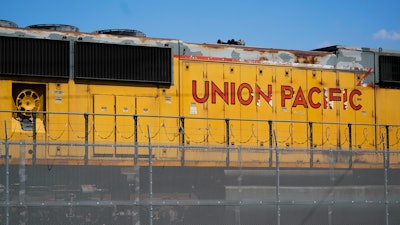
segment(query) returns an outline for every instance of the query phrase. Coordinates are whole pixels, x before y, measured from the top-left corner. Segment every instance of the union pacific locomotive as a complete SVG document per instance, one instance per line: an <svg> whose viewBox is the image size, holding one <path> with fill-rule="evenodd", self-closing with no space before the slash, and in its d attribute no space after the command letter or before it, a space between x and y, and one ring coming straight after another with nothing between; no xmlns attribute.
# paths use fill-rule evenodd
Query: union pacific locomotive
<svg viewBox="0 0 400 225"><path fill-rule="evenodd" d="M1 224L149 224L239 224L247 221L253 224L265 224L266 217L280 220L284 224L326 222L327 209L331 213L328 220L349 223L361 220L343 220L345 212L365 218L361 224L381 223L384 208L391 210L390 219L398 221L400 193L399 183L400 105L394 103L400 95L400 52L377 49L336 46L308 51L247 47L241 42L210 44L196 44L174 39L147 38L142 32L134 30L102 30L91 33L82 33L75 27L67 25L35 25L24 28L3 21L0 30L0 142L0 172ZM365 216L365 210L347 205L366 202L377 203L370 217ZM279 214L275 212L276 202L286 202L286 206L279 206ZM275 190L293 190L275 196ZM280 167L282 179L277 179ZM292 212L302 212L296 217Z"/></svg>

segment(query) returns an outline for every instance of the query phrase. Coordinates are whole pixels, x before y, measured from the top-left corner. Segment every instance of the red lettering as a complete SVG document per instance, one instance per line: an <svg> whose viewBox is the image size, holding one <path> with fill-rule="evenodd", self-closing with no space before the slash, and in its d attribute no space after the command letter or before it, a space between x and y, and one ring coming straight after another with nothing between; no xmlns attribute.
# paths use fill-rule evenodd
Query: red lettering
<svg viewBox="0 0 400 225"><path fill-rule="evenodd" d="M195 101L199 103L204 103L208 100L209 94L209 81L205 81L204 84L204 96L202 98L198 97L197 92L197 82L196 80L192 80L192 95Z"/></svg>
<svg viewBox="0 0 400 225"><path fill-rule="evenodd" d="M235 96L235 84L233 81L231 84L231 91L230 89L231 93L231 104L235 104L235 99L236 101Z"/></svg>
<svg viewBox="0 0 400 225"><path fill-rule="evenodd" d="M350 92L348 89L332 88L327 88L311 87L308 93L304 93L301 86L299 86L297 91L295 94L293 86L283 85L281 87L281 107L286 107L286 100L292 100L292 107L302 106L305 108L311 107L317 109L322 107L325 109L333 109L334 101L338 102L343 101L343 109L347 111L350 107L354 110L360 110L363 106L357 103L357 96L362 96L362 91L355 89ZM250 105L255 97L257 101L257 105L259 106L259 102L262 98L269 104L271 105L273 92L271 84L267 85L267 90L263 90L258 84L255 84L254 89L249 83L241 83L236 90L236 84L233 82L223 82L223 89L215 83L211 81L204 81L204 91L198 92L197 81L192 79L192 95L194 100L199 103L207 103L211 91L211 103L216 105L218 96L222 99L225 104L236 104L236 98L243 105ZM315 94L318 94L318 98L315 98Z"/></svg>
<svg viewBox="0 0 400 225"><path fill-rule="evenodd" d="M351 91L349 97L349 102L352 109L356 110L360 110L362 107L362 105L358 104L359 105L355 105L354 100L354 96L356 95L361 96L362 94L360 90L355 89Z"/></svg>
<svg viewBox="0 0 400 225"><path fill-rule="evenodd" d="M265 93L257 84L256 87L256 98L258 102L260 100L260 96L261 96L265 99L263 100L266 100L269 104L272 99L272 85L268 85L268 95L266 94Z"/></svg>
<svg viewBox="0 0 400 225"><path fill-rule="evenodd" d="M237 91L237 96L240 103L244 105L248 105L252 102L253 98L253 90L249 84L247 83L242 83L239 87ZM247 100L243 99L242 93L243 89L247 89L249 93L249 96Z"/></svg>
<svg viewBox="0 0 400 225"><path fill-rule="evenodd" d="M341 97L334 94L339 94L341 93L341 89L337 88L330 88L329 91L329 101L341 101Z"/></svg>
<svg viewBox="0 0 400 225"><path fill-rule="evenodd" d="M229 100L228 102L229 95L228 88L228 82L224 82L224 91L222 92L217 86L214 82L211 83L211 87L212 103L215 104L216 102L216 94L217 94L223 99L226 104L228 104Z"/></svg>
<svg viewBox="0 0 400 225"><path fill-rule="evenodd" d="M291 86L287 86L283 85L281 87L281 107L285 107L285 100L290 99L293 97L293 88ZM290 93L287 93L288 92Z"/></svg>
<svg viewBox="0 0 400 225"><path fill-rule="evenodd" d="M314 92L315 93L321 93L321 90L316 87L312 87L314 88L311 88L308 94L308 101L311 107L315 109L319 108L320 106L321 108L321 103L317 102L318 103L314 103L312 97Z"/></svg>
<svg viewBox="0 0 400 225"><path fill-rule="evenodd" d="M308 108L308 106L302 90L301 86L300 86L295 97L292 107L296 107L298 105L302 105L306 108Z"/></svg>

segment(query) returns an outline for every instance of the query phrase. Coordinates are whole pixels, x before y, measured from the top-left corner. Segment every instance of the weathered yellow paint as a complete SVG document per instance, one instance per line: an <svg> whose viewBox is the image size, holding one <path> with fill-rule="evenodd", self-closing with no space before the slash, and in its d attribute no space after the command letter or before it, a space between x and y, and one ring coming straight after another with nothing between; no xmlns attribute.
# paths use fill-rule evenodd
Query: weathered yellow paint
<svg viewBox="0 0 400 225"><path fill-rule="evenodd" d="M400 121L400 104L395 103L394 99L398 98L399 93L399 89L381 89L377 88L376 91L376 99L379 99L379 101L375 101L376 105L376 124L382 124L376 127L376 139L378 149L383 149L389 147L389 151L391 152L395 151L396 153L400 147L400 126L393 121ZM400 165L400 154L392 154L390 160L390 166L396 166ZM385 141L387 136L386 125L389 132L389 146L386 141Z"/></svg>
<svg viewBox="0 0 400 225"><path fill-rule="evenodd" d="M373 168L381 166L385 135L385 127L376 127L372 124L400 124L400 116L395 112L400 111L400 106L393 104L392 97L397 96L399 90L357 86L360 74L330 69L318 69L233 62L210 60L188 59L180 60L175 58L174 84L169 87L114 83L76 83L72 80L62 83L48 82L28 83L45 85L46 92L43 96L43 107L49 114L45 116L39 115L37 121L37 141L52 143L70 143L65 145L36 146L37 163L47 163L52 160L69 165L82 165L85 152L85 146L73 146L85 142L85 120L83 113L88 114L88 143L106 144L111 146L88 146L89 165L133 165L132 158L135 152L134 127L134 115L137 115L138 152L140 165L147 164L149 150L146 146L151 141L155 165L172 166L181 165L182 145L197 147L185 149L185 165L204 166L225 166L228 159L231 166L247 166L262 167L275 165L275 153L270 154L269 146L284 149L280 155L281 166L309 168L311 162L315 168L331 167L344 168L349 166L350 155L334 152L338 150L351 151L362 149L375 150L368 154L356 154L352 160L354 167ZM1 112L0 119L7 122L9 139L13 141L26 141L24 157L28 161L32 160L32 131L23 131L19 122L9 113ZM13 81L0 80L1 91L0 97L9 110L15 109L12 97ZM400 146L399 127L390 125L389 148L397 150ZM12 157L20 158L21 147L11 146ZM397 166L400 158L395 156L391 158L391 166ZM69 112L73 114L51 114L51 112ZM351 107L363 106L358 111ZM313 134L311 139L310 124L312 124ZM268 122L272 122L272 134ZM253 148L244 152L241 148ZM349 137L349 123L352 133ZM0 129L0 135L4 135L4 131Z"/></svg>
<svg viewBox="0 0 400 225"><path fill-rule="evenodd" d="M274 119L278 121L278 122L274 123L274 127L273 129L277 143L278 147L291 147L292 139L292 124L287 122L279 122L281 121L290 121L292 114L292 99L282 100L281 97L282 92L288 92L286 91L282 91L281 88L283 86L291 86L292 76L292 72L290 67L276 67L275 72L275 81L273 85L277 88L275 88L274 96L277 96L276 101L276 107L275 112ZM284 101L284 105L282 104Z"/></svg>
<svg viewBox="0 0 400 225"><path fill-rule="evenodd" d="M267 66L257 67L256 76L256 82L265 93L268 93L268 89L271 88L272 95L270 102L264 101L263 97L259 97L258 102L256 102L257 120L262 120L265 122L257 123L252 122L257 130L257 134L255 138L253 138L257 140L257 146L262 147L269 147L269 140L270 136L269 131L269 125L267 121L272 121L274 118L274 110L278 101L276 93L276 86L272 85L274 80L274 68L270 66L266 67Z"/></svg>
<svg viewBox="0 0 400 225"><path fill-rule="evenodd" d="M203 81L206 75L204 68L203 62L183 61L181 66L182 70L182 87L180 96L181 98L181 108L182 116L187 117L194 117L207 118L207 103L203 104L199 104L193 100L191 89L193 80L197 81L197 93L200 98L205 97L205 89ZM201 145L206 144L207 138L207 121L202 119L185 119L185 125L184 129L186 136L185 144L194 144Z"/></svg>
<svg viewBox="0 0 400 225"><path fill-rule="evenodd" d="M207 129L207 145L220 145L226 143L225 136L225 124L223 120L219 121L213 121L207 120L206 131ZM206 79L210 81L210 91L212 91L214 85L220 87L222 92L227 93L224 89L224 69L223 71L224 64L220 63L206 63L205 66L205 71ZM208 102L206 110L206 118L225 118L225 109L224 104L222 99L217 95L215 98L215 104ZM211 94L209 101L214 101Z"/></svg>
<svg viewBox="0 0 400 225"><path fill-rule="evenodd" d="M70 139L69 134L69 123L68 116L64 114L47 114L46 117L46 125L47 123L46 131L47 137L46 137L49 142L66 142ZM52 112L69 112L69 94L68 83L48 83L47 111ZM69 146L60 146L52 145L48 147L48 157L69 156Z"/></svg>
<svg viewBox="0 0 400 225"><path fill-rule="evenodd" d="M292 122L291 125L291 140L292 138L291 146L296 149L300 149L294 153L296 154L290 154L285 161L292 161L296 162L305 163L309 162L310 158L307 150L306 152L307 147L309 144L309 137L308 124L304 123ZM307 95L307 71L302 69L292 69L292 76L291 85L294 90L293 96L299 96L300 92L303 92L304 97L298 99L305 99ZM295 107L292 107L291 121L307 121L308 113L307 114L308 107L308 103L306 108L304 105L299 105Z"/></svg>
<svg viewBox="0 0 400 225"><path fill-rule="evenodd" d="M0 106L2 110L6 110L8 109L15 110L15 104L13 100L12 95L9 94L12 93L12 82L9 80L0 80L0 85L1 89L0 94L0 100L5 103ZM1 122L0 120L1 127L5 128L6 125L8 128L12 127L11 124L12 113L8 112L0 112L0 114ZM5 137L5 129L0 129L0 133L1 137ZM8 137L11 137L12 133L12 128L10 133L9 131L7 134Z"/></svg>
<svg viewBox="0 0 400 225"><path fill-rule="evenodd" d="M132 145L134 140L133 141L134 133L134 120L132 115L135 113L136 105L134 96L115 96L115 114L122 115L124 116L115 116L115 142L119 144L128 144ZM131 147L127 147L117 146L115 150L115 155L133 155L135 150Z"/></svg>
<svg viewBox="0 0 400 225"><path fill-rule="evenodd" d="M115 96L111 95L93 95L93 111L95 115L93 117L94 124L92 133L94 142L100 144L113 143L115 140L115 119L113 115L115 112ZM93 156L107 154L111 156L113 155L113 147L101 146L93 146Z"/></svg>

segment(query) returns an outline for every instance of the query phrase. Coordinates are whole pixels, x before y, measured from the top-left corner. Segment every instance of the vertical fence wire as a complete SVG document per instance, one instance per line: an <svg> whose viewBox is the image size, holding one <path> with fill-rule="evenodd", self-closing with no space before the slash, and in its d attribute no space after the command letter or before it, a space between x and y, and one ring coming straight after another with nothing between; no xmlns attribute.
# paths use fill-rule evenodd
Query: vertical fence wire
<svg viewBox="0 0 400 225"><path fill-rule="evenodd" d="M273 134L275 142L275 146L276 162L276 213L277 225L280 225L281 220L280 215L280 176L279 161L279 157L278 140L276 135L276 131L274 129Z"/></svg>
<svg viewBox="0 0 400 225"><path fill-rule="evenodd" d="M5 190L6 194L5 198L6 204L5 214L6 218L6 225L9 225L10 215L9 216L10 204L10 198L9 179L10 174L9 167L9 147L7 126L7 122L5 119L4 123L5 129L5 161L6 171Z"/></svg>
<svg viewBox="0 0 400 225"><path fill-rule="evenodd" d="M385 224L388 225L389 225L389 219L388 192L388 169L389 165L388 156L388 145L385 144L389 141L387 139L386 143L384 141L383 144L383 150L384 176L384 193L385 211ZM382 140L386 139L385 138L382 133ZM388 136L388 134L386 138L390 137ZM388 129L385 130L388 131Z"/></svg>
<svg viewBox="0 0 400 225"><path fill-rule="evenodd" d="M153 177L152 165L153 161L152 156L152 145L150 131L150 125L147 125L148 134L149 150L149 220L150 218L149 224L152 225L153 225L153 186L153 180L152 175Z"/></svg>

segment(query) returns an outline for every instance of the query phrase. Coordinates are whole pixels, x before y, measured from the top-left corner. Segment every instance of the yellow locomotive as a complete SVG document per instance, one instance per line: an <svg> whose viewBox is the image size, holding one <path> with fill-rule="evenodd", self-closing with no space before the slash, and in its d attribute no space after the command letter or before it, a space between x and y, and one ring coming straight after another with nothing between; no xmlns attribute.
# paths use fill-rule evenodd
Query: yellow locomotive
<svg viewBox="0 0 400 225"><path fill-rule="evenodd" d="M307 151L285 157L282 162L292 167L327 166L321 150L352 150L368 149L382 151L386 142L393 151L398 150L399 139L398 132L399 116L395 113L398 106L391 101L398 93L396 80L398 56L396 52L338 46L314 51L299 51L253 48L241 46L186 43L178 40L156 39L105 34L69 33L32 29L2 28L2 43L3 47L1 91L2 107L1 121L6 121L9 141L30 140L34 132L37 142L52 143L36 146L25 158L40 164L55 160L63 164L89 164L132 165L132 160L122 156L133 156L132 146L123 147L117 145L139 145L151 142L157 147L154 153L155 163L166 166L186 165L213 166L237 165L238 158L237 147L254 148L254 151L242 152L241 166L271 166L271 157L266 149L276 146L288 149L303 149ZM358 154L352 159L354 166L375 167L382 156ZM79 144L85 143L98 144L106 146L91 146L85 152ZM136 149L137 156L149 154L146 149ZM228 154L225 147L233 148L228 160L224 160ZM317 151L311 162L309 149ZM391 166L398 166L399 161L394 157ZM19 159L19 150L10 153ZM151 140L146 135L149 124ZM5 132L3 128L1 134L4 140ZM275 131L276 139L271 137ZM86 117L86 132L84 113Z"/></svg>
<svg viewBox="0 0 400 225"><path fill-rule="evenodd" d="M384 169L385 152L390 152L389 168L396 169L400 168L399 147L400 106L394 102L400 95L400 52L377 49L335 46L309 51L259 48L228 44L196 44L174 39L149 38L135 30L104 30L85 34L69 25L37 25L26 28L0 27L0 121L4 129L0 129L0 140L5 147L1 149L1 165L29 166L40 171L49 166L63 168L59 175L73 179L76 175L91 177L99 171L110 176L123 175L124 186L131 186L132 166L148 167L151 159L153 165L161 170L171 166L170 175L197 174L202 170L222 173L228 168L272 169L278 166L276 151L280 152L279 167L291 169ZM97 178L75 183L80 186L95 183L97 187L105 184ZM51 181L42 181L42 186L65 184L60 177ZM37 177L40 172L32 172L31 177ZM196 198L202 198L202 193L197 193ZM189 183L194 180L187 177Z"/></svg>

